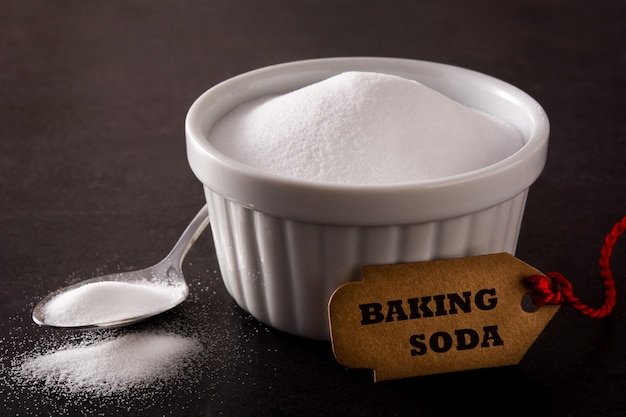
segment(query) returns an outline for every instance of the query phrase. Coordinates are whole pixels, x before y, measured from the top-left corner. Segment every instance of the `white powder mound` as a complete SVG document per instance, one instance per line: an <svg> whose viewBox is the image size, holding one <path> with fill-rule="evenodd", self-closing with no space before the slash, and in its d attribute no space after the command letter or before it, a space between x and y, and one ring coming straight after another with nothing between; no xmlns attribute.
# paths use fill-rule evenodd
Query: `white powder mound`
<svg viewBox="0 0 626 417"><path fill-rule="evenodd" d="M364 72L346 72L284 95L259 98L239 106L216 123L209 135L210 142L222 153L245 164L280 175L321 182L374 185L414 182L460 174L491 165L513 154L523 146L524 140L520 132L513 126L492 116L467 107L417 82L392 75Z"/></svg>
<svg viewBox="0 0 626 417"><path fill-rule="evenodd" d="M82 326L114 322L118 320L146 315L164 310L176 304L181 298L182 286L178 287L146 283L132 283L112 281L102 281L88 284L58 295L51 300L45 307L43 311L47 324L61 326Z"/></svg>
<svg viewBox="0 0 626 417"><path fill-rule="evenodd" d="M84 342L29 358L22 362L17 372L22 381L43 382L48 388L58 388L70 393L89 392L95 395L107 395L140 387L146 387L158 381L174 377L184 369L185 363L202 351L202 346L196 339L171 333L138 332L116 337L110 337L99 340Z"/></svg>

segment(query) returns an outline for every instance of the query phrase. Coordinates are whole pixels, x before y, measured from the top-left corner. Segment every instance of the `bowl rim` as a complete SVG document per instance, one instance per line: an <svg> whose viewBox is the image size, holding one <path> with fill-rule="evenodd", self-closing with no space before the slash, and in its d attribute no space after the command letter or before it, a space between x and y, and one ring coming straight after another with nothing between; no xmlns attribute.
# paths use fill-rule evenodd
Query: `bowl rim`
<svg viewBox="0 0 626 417"><path fill-rule="evenodd" d="M479 72L447 64L402 58L376 57L336 57L302 60L273 65L249 71L220 82L206 91L192 103L185 120L185 129L188 159L191 169L207 189L246 207L262 211L271 215L318 223L376 225L415 223L459 216L497 205L525 191L539 176L545 165L549 132L549 123L546 113L536 100L518 88L506 82ZM526 142L521 149L501 161L479 169L451 176L409 183L387 184L347 184L320 182L279 175L246 165L219 152L205 137L211 124L206 122L209 114L217 120L238 104L260 96L259 91L287 82L303 86L345 71L375 71L409 77L427 85L426 79L455 87L472 85L472 89L524 111L531 130L524 135ZM278 88L285 92L293 90L292 88Z"/></svg>

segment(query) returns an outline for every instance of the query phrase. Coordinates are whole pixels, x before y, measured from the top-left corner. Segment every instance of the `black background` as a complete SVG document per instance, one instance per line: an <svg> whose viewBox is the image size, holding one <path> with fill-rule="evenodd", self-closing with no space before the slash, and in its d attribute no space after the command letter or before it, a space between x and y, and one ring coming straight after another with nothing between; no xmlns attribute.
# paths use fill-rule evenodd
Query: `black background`
<svg viewBox="0 0 626 417"><path fill-rule="evenodd" d="M4 0L0 4L0 350L2 354L0 415L353 416L458 416L462 415L563 416L626 416L625 284L626 244L618 241L612 264L617 279L618 303L612 315L604 320L588 319L567 306L562 308L518 366L410 379L373 384L370 371L345 369L334 360L329 345L291 337L257 323L235 305L221 284L211 240L206 233L188 255L184 268L193 294L179 309L129 331L174 327L188 333L198 332L208 351L186 379L116 398L86 398L22 387L11 378L11 368L18 357L81 335L37 327L30 320L30 311L38 299L54 289L95 275L149 266L162 258L203 202L202 188L187 165L183 129L185 113L195 98L216 83L237 74L263 66L300 59L337 56L386 56L438 61L484 72L520 87L541 102L551 120L551 140L547 167L530 192L516 256L544 271L556 270L568 276L577 295L592 306L601 304L604 297L597 262L605 234L626 214L626 23L626 3L618 1L502 0L485 1L225 0L34 1Z"/></svg>

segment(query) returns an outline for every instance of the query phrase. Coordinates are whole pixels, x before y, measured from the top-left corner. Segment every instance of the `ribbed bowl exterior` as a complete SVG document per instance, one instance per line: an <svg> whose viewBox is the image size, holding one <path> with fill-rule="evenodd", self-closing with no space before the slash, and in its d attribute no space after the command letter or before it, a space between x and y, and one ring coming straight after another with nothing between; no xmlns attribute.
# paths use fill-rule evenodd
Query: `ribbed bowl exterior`
<svg viewBox="0 0 626 417"><path fill-rule="evenodd" d="M361 268L366 265L402 263L504 252L514 253L528 190L523 191L513 198L486 209L458 217L414 224L367 226L341 226L309 223L271 216L226 199L205 187L217 255L225 286L238 305L262 322L285 332L313 339L328 340L330 336L327 314L327 307L331 294L344 283L361 279Z"/></svg>

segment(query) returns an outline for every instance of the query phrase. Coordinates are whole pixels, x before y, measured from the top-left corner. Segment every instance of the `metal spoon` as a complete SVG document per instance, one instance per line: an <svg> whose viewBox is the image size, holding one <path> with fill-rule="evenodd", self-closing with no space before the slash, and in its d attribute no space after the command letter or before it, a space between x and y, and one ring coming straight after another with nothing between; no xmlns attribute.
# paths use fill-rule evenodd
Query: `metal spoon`
<svg viewBox="0 0 626 417"><path fill-rule="evenodd" d="M33 321L41 326L63 327L78 329L111 328L129 325L164 312L182 303L190 292L183 275L182 268L182 261L191 247L210 222L206 204L198 213L187 227L169 254L159 263L151 267L141 270L110 274L86 280L54 291L40 301L34 309L32 315ZM45 307L56 297L89 284L100 282L111 282L134 283L139 284L148 282L161 284L177 292L177 297L167 304L156 310L135 314L131 317L119 318L113 321L94 323L83 323L76 325L59 325L46 321Z"/></svg>

